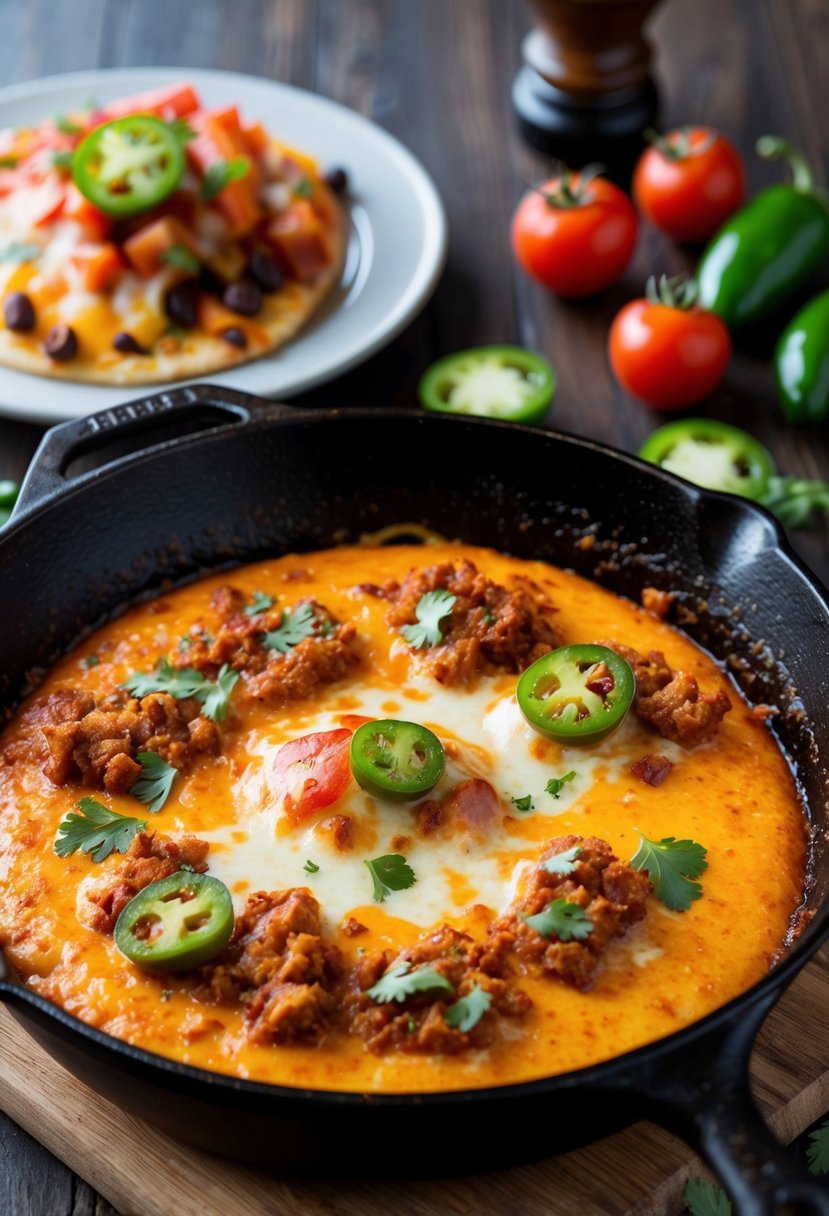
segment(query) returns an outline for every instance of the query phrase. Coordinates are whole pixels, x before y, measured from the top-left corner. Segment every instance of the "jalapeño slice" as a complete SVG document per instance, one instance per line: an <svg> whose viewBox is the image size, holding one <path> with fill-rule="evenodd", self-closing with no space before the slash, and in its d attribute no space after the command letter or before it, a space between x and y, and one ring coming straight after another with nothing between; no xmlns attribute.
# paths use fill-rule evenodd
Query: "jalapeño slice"
<svg viewBox="0 0 829 1216"><path fill-rule="evenodd" d="M418 392L422 406L432 411L479 416L534 425L543 421L553 396L555 387L555 375L551 366L542 356L518 346L497 345L474 348L454 353L439 360L425 372L418 385Z"/></svg>
<svg viewBox="0 0 829 1216"><path fill-rule="evenodd" d="M635 677L629 664L612 650L600 645L578 644L558 648L539 659L522 674L517 687L518 704L525 718L535 730L563 744L596 743L621 725L631 706L635 691Z"/></svg>
<svg viewBox="0 0 829 1216"><path fill-rule="evenodd" d="M362 788L375 797L402 801L416 799L430 790L442 776L445 765L445 752L440 740L426 727L412 722L397 720L379 720L363 724L355 731L351 744L350 758L352 773Z"/></svg>
<svg viewBox="0 0 829 1216"><path fill-rule="evenodd" d="M704 488L732 493L761 502L776 467L771 455L759 441L745 431L714 419L700 418L686 418L663 426L650 435L639 451L640 457Z"/></svg>
<svg viewBox="0 0 829 1216"><path fill-rule="evenodd" d="M185 154L180 137L170 125L151 115L137 114L114 120L96 127L80 142L73 155L72 172L75 185L88 200L101 211L116 218L132 215L155 205L172 193L182 176L185 165Z"/></svg>
<svg viewBox="0 0 829 1216"><path fill-rule="evenodd" d="M114 939L121 952L138 967L151 972L183 971L202 965L217 955L228 942L234 925L233 905L228 887L214 877L194 872L180 871L145 887L124 908L115 924Z"/></svg>

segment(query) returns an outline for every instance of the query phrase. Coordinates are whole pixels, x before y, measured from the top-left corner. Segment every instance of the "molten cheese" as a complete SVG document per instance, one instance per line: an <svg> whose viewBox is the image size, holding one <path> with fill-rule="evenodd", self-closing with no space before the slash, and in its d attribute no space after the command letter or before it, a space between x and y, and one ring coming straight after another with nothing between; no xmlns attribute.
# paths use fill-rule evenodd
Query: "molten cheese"
<svg viewBox="0 0 829 1216"><path fill-rule="evenodd" d="M653 840L668 836L698 840L709 850L702 897L685 913L672 912L651 897L646 920L609 948L594 988L582 993L551 977L521 975L519 984L534 1000L532 1012L486 1051L439 1057L393 1053L373 1056L359 1039L334 1031L319 1045L255 1046L244 1035L244 1008L199 1003L176 977L148 977L123 958L110 938L85 929L74 914L78 887L87 877L119 866L116 854L98 865L80 853L62 860L52 851L58 824L85 790L53 786L41 773L43 756L0 766L0 943L26 984L89 1023L138 1046L208 1069L283 1084L357 1091L437 1090L503 1084L587 1066L671 1033L738 995L768 972L803 895L807 824L790 772L772 736L712 660L681 634L624 599L548 565L455 545L444 547L346 548L259 563L198 583L125 613L55 665L36 695L69 685L107 694L136 669L146 670L209 612L210 594L228 580L249 596L263 590L285 608L311 596L358 630L361 661L348 676L306 701L276 708L263 703L230 714L220 758L201 758L149 825L170 837L192 833L210 841L209 870L230 887L238 911L253 891L306 885L322 904L324 929L352 962L359 952L412 944L426 929L446 921L480 939L489 921L508 906L522 875L550 838L570 833L604 838L621 859L630 859L638 846L637 829ZM556 630L571 643L610 638L641 650L662 649L670 666L692 673L706 692L726 691L734 706L711 741L691 750L666 742L631 714L621 729L595 747L561 746L534 733L516 708L514 675L487 676L470 688L440 686L385 621L386 601L355 590L361 583L403 578L410 567L467 558L498 583L527 574L556 608ZM339 800L292 827L269 780L273 756L285 741L341 725L344 714L401 718L426 724L448 745L447 771L432 796L438 797L466 777L483 777L497 790L505 812L484 841L462 833L439 841L417 835L417 804L379 803L352 782ZM415 885L376 904L364 859L401 852L418 876ZM667 756L675 765L664 784L652 788L631 774L630 765L648 752ZM323 823L334 814L350 815L354 828L351 849L338 849ZM123 814L146 816L134 797L95 795ZM544 791L547 781L576 771L557 799ZM351 915L369 930L351 939L341 929ZM19 733L19 715L2 738L7 755ZM535 809L522 813L510 800L529 794Z"/></svg>

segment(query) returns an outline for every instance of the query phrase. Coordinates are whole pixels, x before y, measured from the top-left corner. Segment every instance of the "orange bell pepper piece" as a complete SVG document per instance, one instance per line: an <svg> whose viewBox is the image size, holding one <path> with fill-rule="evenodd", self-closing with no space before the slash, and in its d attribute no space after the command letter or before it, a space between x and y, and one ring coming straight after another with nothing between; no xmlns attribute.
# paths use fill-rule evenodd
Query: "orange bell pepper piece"
<svg viewBox="0 0 829 1216"><path fill-rule="evenodd" d="M233 236L245 235L258 223L264 213L257 194L259 175L248 154L248 149L240 128L236 133L229 129L227 111L194 115L190 123L198 136L187 143L187 156L203 177L213 164L229 162L239 157L245 157L250 167L247 175L229 182L215 197L215 202L229 222Z"/></svg>
<svg viewBox="0 0 829 1216"><path fill-rule="evenodd" d="M74 184L70 183L67 187L63 211L64 216L75 221L82 226L89 235L101 241L106 240L112 230L114 221L95 207L77 188Z"/></svg>
<svg viewBox="0 0 829 1216"><path fill-rule="evenodd" d="M77 246L70 256L70 261L82 271L84 287L89 292L101 292L107 289L115 275L124 269L125 264L119 250L113 243L108 242L103 244L84 244Z"/></svg>
<svg viewBox="0 0 829 1216"><path fill-rule="evenodd" d="M155 274L166 264L163 255L174 246L179 245L183 246L198 258L199 254L188 229L175 216L164 216L141 228L126 240L123 245L123 253L134 268L144 277L148 278ZM183 276L188 272L182 270Z"/></svg>

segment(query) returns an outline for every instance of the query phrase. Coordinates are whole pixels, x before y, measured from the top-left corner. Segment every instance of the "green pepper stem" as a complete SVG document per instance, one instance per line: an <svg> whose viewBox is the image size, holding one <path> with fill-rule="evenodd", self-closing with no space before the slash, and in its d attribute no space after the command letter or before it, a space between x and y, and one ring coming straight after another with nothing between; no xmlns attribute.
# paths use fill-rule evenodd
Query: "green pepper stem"
<svg viewBox="0 0 829 1216"><path fill-rule="evenodd" d="M802 153L782 137L766 135L758 139L755 146L758 155L762 158L768 160L787 160L792 172L794 189L803 192L809 192L813 190L814 183L811 169Z"/></svg>

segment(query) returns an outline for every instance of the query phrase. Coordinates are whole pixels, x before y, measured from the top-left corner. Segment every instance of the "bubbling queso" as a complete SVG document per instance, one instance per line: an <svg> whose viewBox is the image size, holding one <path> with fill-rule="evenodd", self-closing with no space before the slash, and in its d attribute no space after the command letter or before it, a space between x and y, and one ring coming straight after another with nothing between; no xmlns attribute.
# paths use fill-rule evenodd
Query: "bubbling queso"
<svg viewBox="0 0 829 1216"><path fill-rule="evenodd" d="M568 572L479 548L450 546L349 547L262 562L192 584L126 612L58 663L9 724L0 744L0 943L24 983L82 1020L124 1041L205 1069L291 1086L373 1092L448 1090L516 1082L584 1067L662 1037L698 1019L762 979L790 938L802 899L809 827L790 771L766 724L707 655L664 621L671 597L650 591L642 608Z"/></svg>

